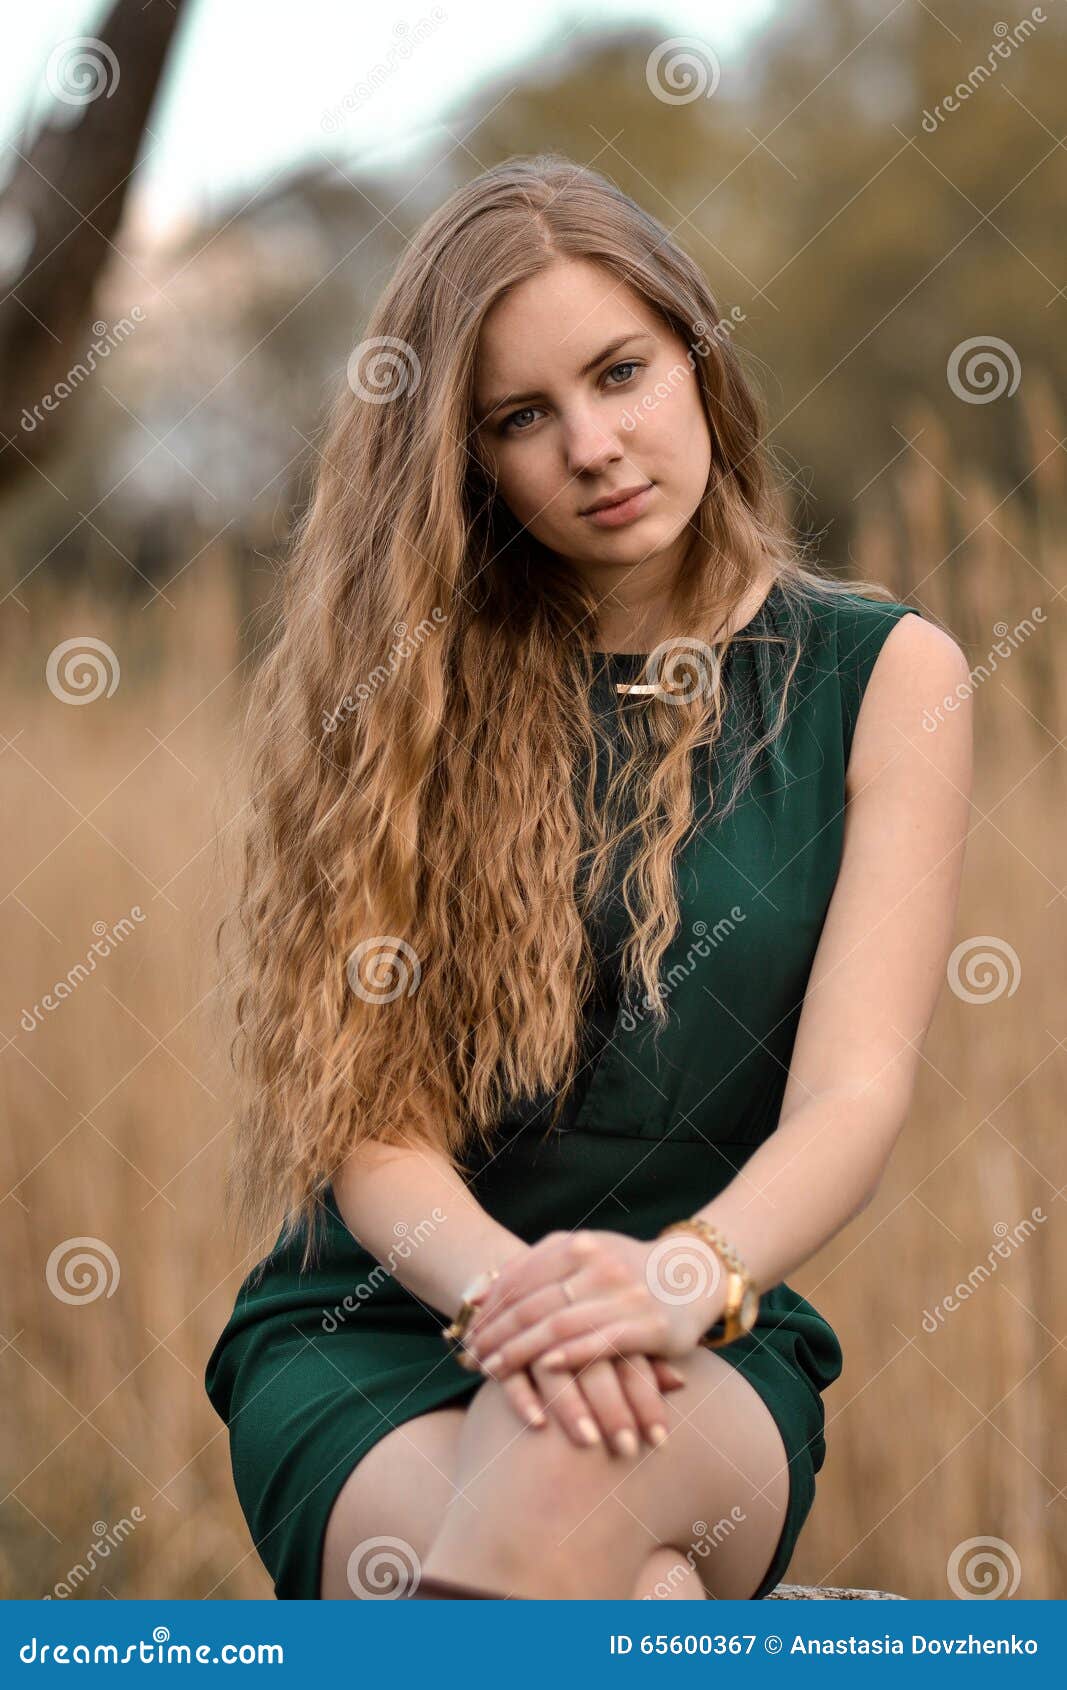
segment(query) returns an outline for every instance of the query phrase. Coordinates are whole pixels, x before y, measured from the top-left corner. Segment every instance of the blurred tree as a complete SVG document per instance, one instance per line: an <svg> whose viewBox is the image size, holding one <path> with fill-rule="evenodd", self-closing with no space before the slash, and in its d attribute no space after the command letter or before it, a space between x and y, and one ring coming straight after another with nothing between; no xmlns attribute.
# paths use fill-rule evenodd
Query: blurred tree
<svg viewBox="0 0 1067 1690"><path fill-rule="evenodd" d="M73 418L68 407L43 408L31 431L18 425L24 409L38 405L84 355L97 280L108 259L142 142L144 130L187 0L146 7L141 0L116 0L96 37L76 37L59 43L49 61L45 80L55 103L36 136L15 147L16 167L0 198L0 262L7 291L0 305L0 491L4 491L28 466L49 454Z"/></svg>

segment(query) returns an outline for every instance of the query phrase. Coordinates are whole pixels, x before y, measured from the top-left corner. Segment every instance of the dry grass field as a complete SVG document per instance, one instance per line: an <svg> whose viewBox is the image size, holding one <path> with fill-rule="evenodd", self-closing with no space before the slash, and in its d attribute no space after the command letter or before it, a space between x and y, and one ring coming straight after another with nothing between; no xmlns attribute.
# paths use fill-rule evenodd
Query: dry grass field
<svg viewBox="0 0 1067 1690"><path fill-rule="evenodd" d="M231 557L206 551L155 599L121 610L112 596L62 592L37 577L3 607L3 927L4 1131L0 1146L2 1323L0 1589L5 1596L270 1598L272 1585L252 1549L231 1483L227 1439L202 1390L203 1366L245 1271L271 1243L229 1237L220 1202L234 1106L212 941L240 833L243 794L233 772L234 735L255 638ZM949 1597L993 1574L1020 1598L1067 1594L1067 1454L1059 1434L1067 1381L1065 1350L1063 852L1067 678L1061 665L1067 566L1067 422L1049 403L1029 400L1030 470L1010 496L968 474L935 416L910 419L911 449L861 496L854 565L943 622L963 645L975 672L977 755L973 821L956 937L973 942L940 999L912 1115L875 1204L791 1281L827 1315L843 1340L845 1372L826 1397L829 1454L789 1581L878 1586L910 1596ZM115 691L83 705L63 702L48 684L45 665L57 644L87 636L107 643L122 665ZM105 1284L79 1278L68 1241L87 1238ZM83 962L68 996L42 1001Z"/></svg>

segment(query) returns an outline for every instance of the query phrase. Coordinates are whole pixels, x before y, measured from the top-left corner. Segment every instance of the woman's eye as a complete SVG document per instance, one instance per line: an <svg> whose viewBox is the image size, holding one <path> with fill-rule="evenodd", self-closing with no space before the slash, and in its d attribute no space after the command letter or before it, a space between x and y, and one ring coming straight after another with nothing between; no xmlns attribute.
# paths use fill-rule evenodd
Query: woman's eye
<svg viewBox="0 0 1067 1690"><path fill-rule="evenodd" d="M606 373L610 376L619 370L635 370L642 366L636 361L628 360L615 365ZM621 385L621 383L616 383L612 385Z"/></svg>
<svg viewBox="0 0 1067 1690"><path fill-rule="evenodd" d="M502 425L502 430L505 432L510 431L516 418L526 415L531 414L533 407L526 407L513 413L507 417ZM519 428L518 432L524 432L525 430Z"/></svg>
<svg viewBox="0 0 1067 1690"><path fill-rule="evenodd" d="M524 407L505 418L501 425L501 432L505 433L516 432L527 432L528 428L515 426L517 418L534 414L535 407ZM606 373L607 377L613 376L619 371L633 372L642 367L639 361L633 360L625 360L611 367ZM612 382L611 386L624 385L626 380L633 379L628 374L622 382Z"/></svg>

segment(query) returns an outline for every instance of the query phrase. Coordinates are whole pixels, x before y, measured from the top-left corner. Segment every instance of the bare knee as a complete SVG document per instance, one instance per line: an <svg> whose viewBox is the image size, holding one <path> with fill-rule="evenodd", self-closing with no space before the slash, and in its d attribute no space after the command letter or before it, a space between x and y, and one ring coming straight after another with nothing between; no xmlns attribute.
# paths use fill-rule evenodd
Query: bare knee
<svg viewBox="0 0 1067 1690"><path fill-rule="evenodd" d="M593 1506L618 1486L625 1472L638 1464L639 1459L619 1457L605 1442L589 1446L578 1445L552 1416L541 1427L530 1427L520 1420L501 1386L489 1379L476 1395L466 1418L456 1455L456 1492L475 1501L480 1513L493 1506L493 1498L507 1495L509 1508L520 1507L524 1529L536 1535L585 1517Z"/></svg>
<svg viewBox="0 0 1067 1690"><path fill-rule="evenodd" d="M427 1559L426 1570L523 1596L629 1597L640 1572L658 1543L639 1518L615 1494L625 1470L638 1458L619 1457L605 1445L577 1446L554 1418L538 1429L521 1423L501 1387L489 1380L478 1392L465 1419L457 1453L455 1497Z"/></svg>

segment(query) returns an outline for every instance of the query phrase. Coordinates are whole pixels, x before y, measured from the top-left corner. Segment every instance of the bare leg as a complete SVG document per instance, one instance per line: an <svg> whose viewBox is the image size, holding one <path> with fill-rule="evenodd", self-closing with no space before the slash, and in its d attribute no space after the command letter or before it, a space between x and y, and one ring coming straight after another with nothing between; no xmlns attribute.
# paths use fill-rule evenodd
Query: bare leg
<svg viewBox="0 0 1067 1690"><path fill-rule="evenodd" d="M678 1545L677 1569L695 1570L709 1596L745 1599L759 1586L776 1547L787 1506L789 1477L786 1454L776 1423L757 1392L733 1367L709 1351L698 1350L687 1359L688 1384L668 1398L668 1437L658 1449L643 1447L635 1458L619 1457L602 1445L578 1449L552 1420L540 1431L520 1426L501 1389L491 1380L479 1389L462 1419L455 1472L457 1491L423 1560L423 1572L521 1597L619 1598L633 1596L654 1553L665 1544Z"/></svg>
<svg viewBox="0 0 1067 1690"><path fill-rule="evenodd" d="M423 1559L444 1521L447 1507L457 1490L454 1480L461 1426L468 1408L464 1406L444 1408L416 1417L392 1431L366 1454L342 1487L330 1515L324 1539L320 1596L325 1599L373 1599L406 1589L412 1566L421 1577ZM631 1593L634 1598L700 1599L705 1594L701 1579L676 1548L659 1545L645 1559Z"/></svg>

